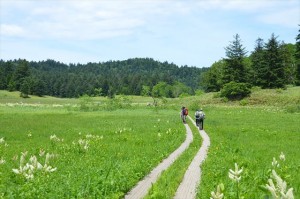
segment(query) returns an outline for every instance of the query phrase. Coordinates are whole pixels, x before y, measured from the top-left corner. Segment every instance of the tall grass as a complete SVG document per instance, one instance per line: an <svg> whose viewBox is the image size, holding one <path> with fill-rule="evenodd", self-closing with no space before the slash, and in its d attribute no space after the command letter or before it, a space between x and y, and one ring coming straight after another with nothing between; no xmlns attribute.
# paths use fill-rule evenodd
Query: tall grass
<svg viewBox="0 0 300 199"><path fill-rule="evenodd" d="M0 145L0 155L6 162L0 166L1 177L0 182L0 195L6 198L32 198L36 197L45 198L117 198L121 197L155 166L179 146L185 137L184 128L179 121L178 113L172 110L156 111L149 109L144 109L89 112L71 112L64 109L57 109L22 107L0 107L0 137L4 139L8 146ZM28 158L32 155L39 157L40 150L56 155L50 166L58 168L55 172L48 174L37 173L33 180L28 180L12 172L12 169L19 168L19 160L22 152L28 151ZM88 141L88 149L80 148L83 139ZM61 141L49 140L54 134Z"/></svg>
<svg viewBox="0 0 300 199"><path fill-rule="evenodd" d="M299 196L300 186L300 174L299 170L300 160L299 148L300 140L300 128L299 124L300 118L300 114L295 114L287 113L279 109L267 108L225 107L206 107L206 122L205 127L207 132L211 138L211 146L209 150L208 157L203 165L203 173L198 198L209 198L211 190L215 190L216 185L223 183L227 185L224 193L230 198L234 198L235 188L228 177L228 170L237 162L240 166L244 168L242 181L240 181L241 193L245 198L264 198L265 192L259 187L266 184L271 172L271 163L272 159L282 152L286 155L287 159L284 166L283 179L288 182L288 187L293 187L295 196Z"/></svg>

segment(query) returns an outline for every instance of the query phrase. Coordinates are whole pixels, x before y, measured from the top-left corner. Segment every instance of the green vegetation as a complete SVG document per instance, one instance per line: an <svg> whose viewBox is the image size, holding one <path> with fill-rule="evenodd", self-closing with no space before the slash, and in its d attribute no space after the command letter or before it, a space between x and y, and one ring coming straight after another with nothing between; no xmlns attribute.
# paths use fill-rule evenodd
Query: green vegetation
<svg viewBox="0 0 300 199"><path fill-rule="evenodd" d="M199 82L201 75L208 68L200 68L183 66L179 67L173 63L161 62L148 58L137 58L121 61L111 61L100 63L74 64L65 64L52 60L48 60L39 62L23 60L14 60L6 61L0 60L0 89L12 91L21 91L21 97L27 97L28 95L34 95L41 96L45 95L66 98L76 98L84 95L93 96L108 96L112 98L116 95L145 95L169 97L177 97L183 93L194 94L194 91L200 88Z"/></svg>
<svg viewBox="0 0 300 199"><path fill-rule="evenodd" d="M286 156L286 160L282 166L282 171L280 176L287 182L289 187L293 187L295 195L299 195L300 185L300 175L299 171L300 159L300 155L298 151L298 146L300 142L299 131L299 127L300 115L288 113L279 109L264 107L266 108L235 107L214 107L210 106L205 108L207 117L205 127L211 139L211 146L209 150L208 157L204 163L202 169L202 178L198 198L208 198L217 185L221 183L225 184L225 189L224 193L230 198L234 198L235 190L235 186L228 177L228 171L233 168L234 163L238 163L239 166L244 168L243 174L240 183L240 194L247 198L263 198L264 193L260 188L260 186L267 184L267 180L270 176L272 166L271 164L274 157L278 158L282 151Z"/></svg>
<svg viewBox="0 0 300 199"><path fill-rule="evenodd" d="M238 34L236 34L233 41L225 48L226 57L216 62L210 67L208 71L203 74L201 81L201 85L204 90L208 92L220 91L228 82L246 83L252 86L258 86L262 88L284 88L288 85L299 85L300 58L299 47L299 33L296 40L296 44L286 44L282 41L280 41L273 33L270 38L266 43L260 38L257 39L255 44L254 51L247 57L246 55L247 51L243 46L240 38Z"/></svg>
<svg viewBox="0 0 300 199"><path fill-rule="evenodd" d="M173 198L176 192L178 187L181 182L186 171L186 170L201 146L201 140L200 135L198 130L190 120L188 118L187 122L189 125L193 133L193 142L192 142L187 150L183 152L183 153L168 169L164 171L156 183L154 183L148 194L145 198Z"/></svg>
<svg viewBox="0 0 300 199"><path fill-rule="evenodd" d="M156 111L149 109L143 109L131 110L125 109L113 111L87 112L69 111L63 108L54 109L46 107L11 106L1 106L0 111L0 138L4 139L0 146L1 159L6 161L0 166L1 170L0 192L3 197L30 198L34 197L51 198L92 198L96 196L106 198L118 198L122 196L156 165L178 147L185 138L184 128L178 121L178 117L169 117L177 113L172 110ZM13 173L12 169L18 169L21 153L27 151L26 161L34 154L42 165L46 157L38 155L42 152L54 154L54 158L50 161L53 168L58 168L53 173L39 172L34 173L34 178L30 180L21 175Z"/></svg>
<svg viewBox="0 0 300 199"><path fill-rule="evenodd" d="M300 87L287 87L287 89L262 89L254 87L250 96L240 101L227 101L219 97L219 93L211 93L181 98L174 98L162 99L158 106L148 105L153 103L153 97L127 96L119 95L112 99L101 97L94 97L84 96L78 99L64 99L45 96L41 97L20 98L20 92L0 91L0 197L7 198L32 198L33 196L47 198L59 197L64 198L92 198L96 197L109 198L121 198L128 191L155 166L179 146L185 138L185 131L178 114L180 107L184 105L188 106L191 117L194 110L200 107L204 109L206 116L204 127L211 139L211 146L207 158L202 167L202 178L197 198L208 198L221 182L224 186L224 194L229 198L236 198L236 186L228 177L229 169L233 169L236 162L243 171L239 186L239 195L245 198L263 198L268 193L261 187L266 185L271 173L273 156L277 159L281 166L276 172L286 181L289 188L293 186L295 198L299 197L300 183L299 171L300 159L298 148L300 142L299 133L299 122ZM152 198L172 198L189 164L201 144L197 130L189 122L194 134L194 141L189 147L168 170L164 171L157 183L154 184L147 197ZM34 170L32 180L25 171L21 174L14 173L13 169L20 169L21 153L28 151L23 164L31 161L30 157L35 156L43 168ZM282 151L287 159L283 162L279 162L278 156ZM50 168L44 168L47 152L51 157L47 164Z"/></svg>

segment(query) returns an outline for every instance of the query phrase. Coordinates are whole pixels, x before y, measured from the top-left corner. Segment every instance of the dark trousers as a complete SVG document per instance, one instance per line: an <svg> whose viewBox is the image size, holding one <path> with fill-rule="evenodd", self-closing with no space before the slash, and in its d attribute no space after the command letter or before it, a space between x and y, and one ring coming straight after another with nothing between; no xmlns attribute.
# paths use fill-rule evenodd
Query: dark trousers
<svg viewBox="0 0 300 199"><path fill-rule="evenodd" d="M204 120L199 118L198 120L196 117L196 124L199 128L201 131L203 128L203 126Z"/></svg>
<svg viewBox="0 0 300 199"><path fill-rule="evenodd" d="M204 120L202 119L198 119L200 120L199 125L200 130L203 130L203 126Z"/></svg>

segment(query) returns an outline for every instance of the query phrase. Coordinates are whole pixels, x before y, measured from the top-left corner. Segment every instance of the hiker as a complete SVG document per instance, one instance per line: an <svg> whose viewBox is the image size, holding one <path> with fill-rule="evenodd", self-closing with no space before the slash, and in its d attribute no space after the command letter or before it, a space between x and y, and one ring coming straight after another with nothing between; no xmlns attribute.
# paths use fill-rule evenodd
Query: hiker
<svg viewBox="0 0 300 199"><path fill-rule="evenodd" d="M180 115L183 122L184 123L186 123L186 117L188 114L188 109L186 107L182 107Z"/></svg>
<svg viewBox="0 0 300 199"><path fill-rule="evenodd" d="M203 125L205 117L205 113L203 112L202 107L201 109L196 111L195 113L196 125L200 128L198 129L203 130Z"/></svg>

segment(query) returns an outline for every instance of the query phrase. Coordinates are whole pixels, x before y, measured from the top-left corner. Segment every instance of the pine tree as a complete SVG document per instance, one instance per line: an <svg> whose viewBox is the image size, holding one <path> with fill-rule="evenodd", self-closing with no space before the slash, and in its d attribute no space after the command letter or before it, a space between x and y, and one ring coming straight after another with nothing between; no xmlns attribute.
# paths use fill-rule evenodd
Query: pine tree
<svg viewBox="0 0 300 199"><path fill-rule="evenodd" d="M247 52L241 43L240 37L237 33L234 37L234 39L230 44L230 45L225 48L227 57L225 60L226 63L224 68L223 79L223 85L232 81L239 82L246 82L246 71L244 61L245 56Z"/></svg>
<svg viewBox="0 0 300 199"><path fill-rule="evenodd" d="M268 42L265 46L266 49L265 58L268 69L267 76L266 74L267 87L270 88L283 88L285 84L285 81L284 66L282 57L280 53L280 45L277 39L273 33L272 35Z"/></svg>
<svg viewBox="0 0 300 199"><path fill-rule="evenodd" d="M26 60L20 60L17 67L12 79L13 79L12 81L14 82L15 88L12 90L20 90L24 80L25 80L25 78L30 76L30 71L28 63Z"/></svg>
<svg viewBox="0 0 300 199"><path fill-rule="evenodd" d="M268 67L265 60L265 53L264 44L265 46L263 39L259 38L256 41L256 45L254 51L251 56L252 65L253 75L253 79L251 82L256 86L267 87L266 75L268 72Z"/></svg>
<svg viewBox="0 0 300 199"><path fill-rule="evenodd" d="M295 54L296 64L297 69L296 72L296 80L297 78L296 84L299 85L300 85L300 29L297 31L299 32L296 38L296 50Z"/></svg>

